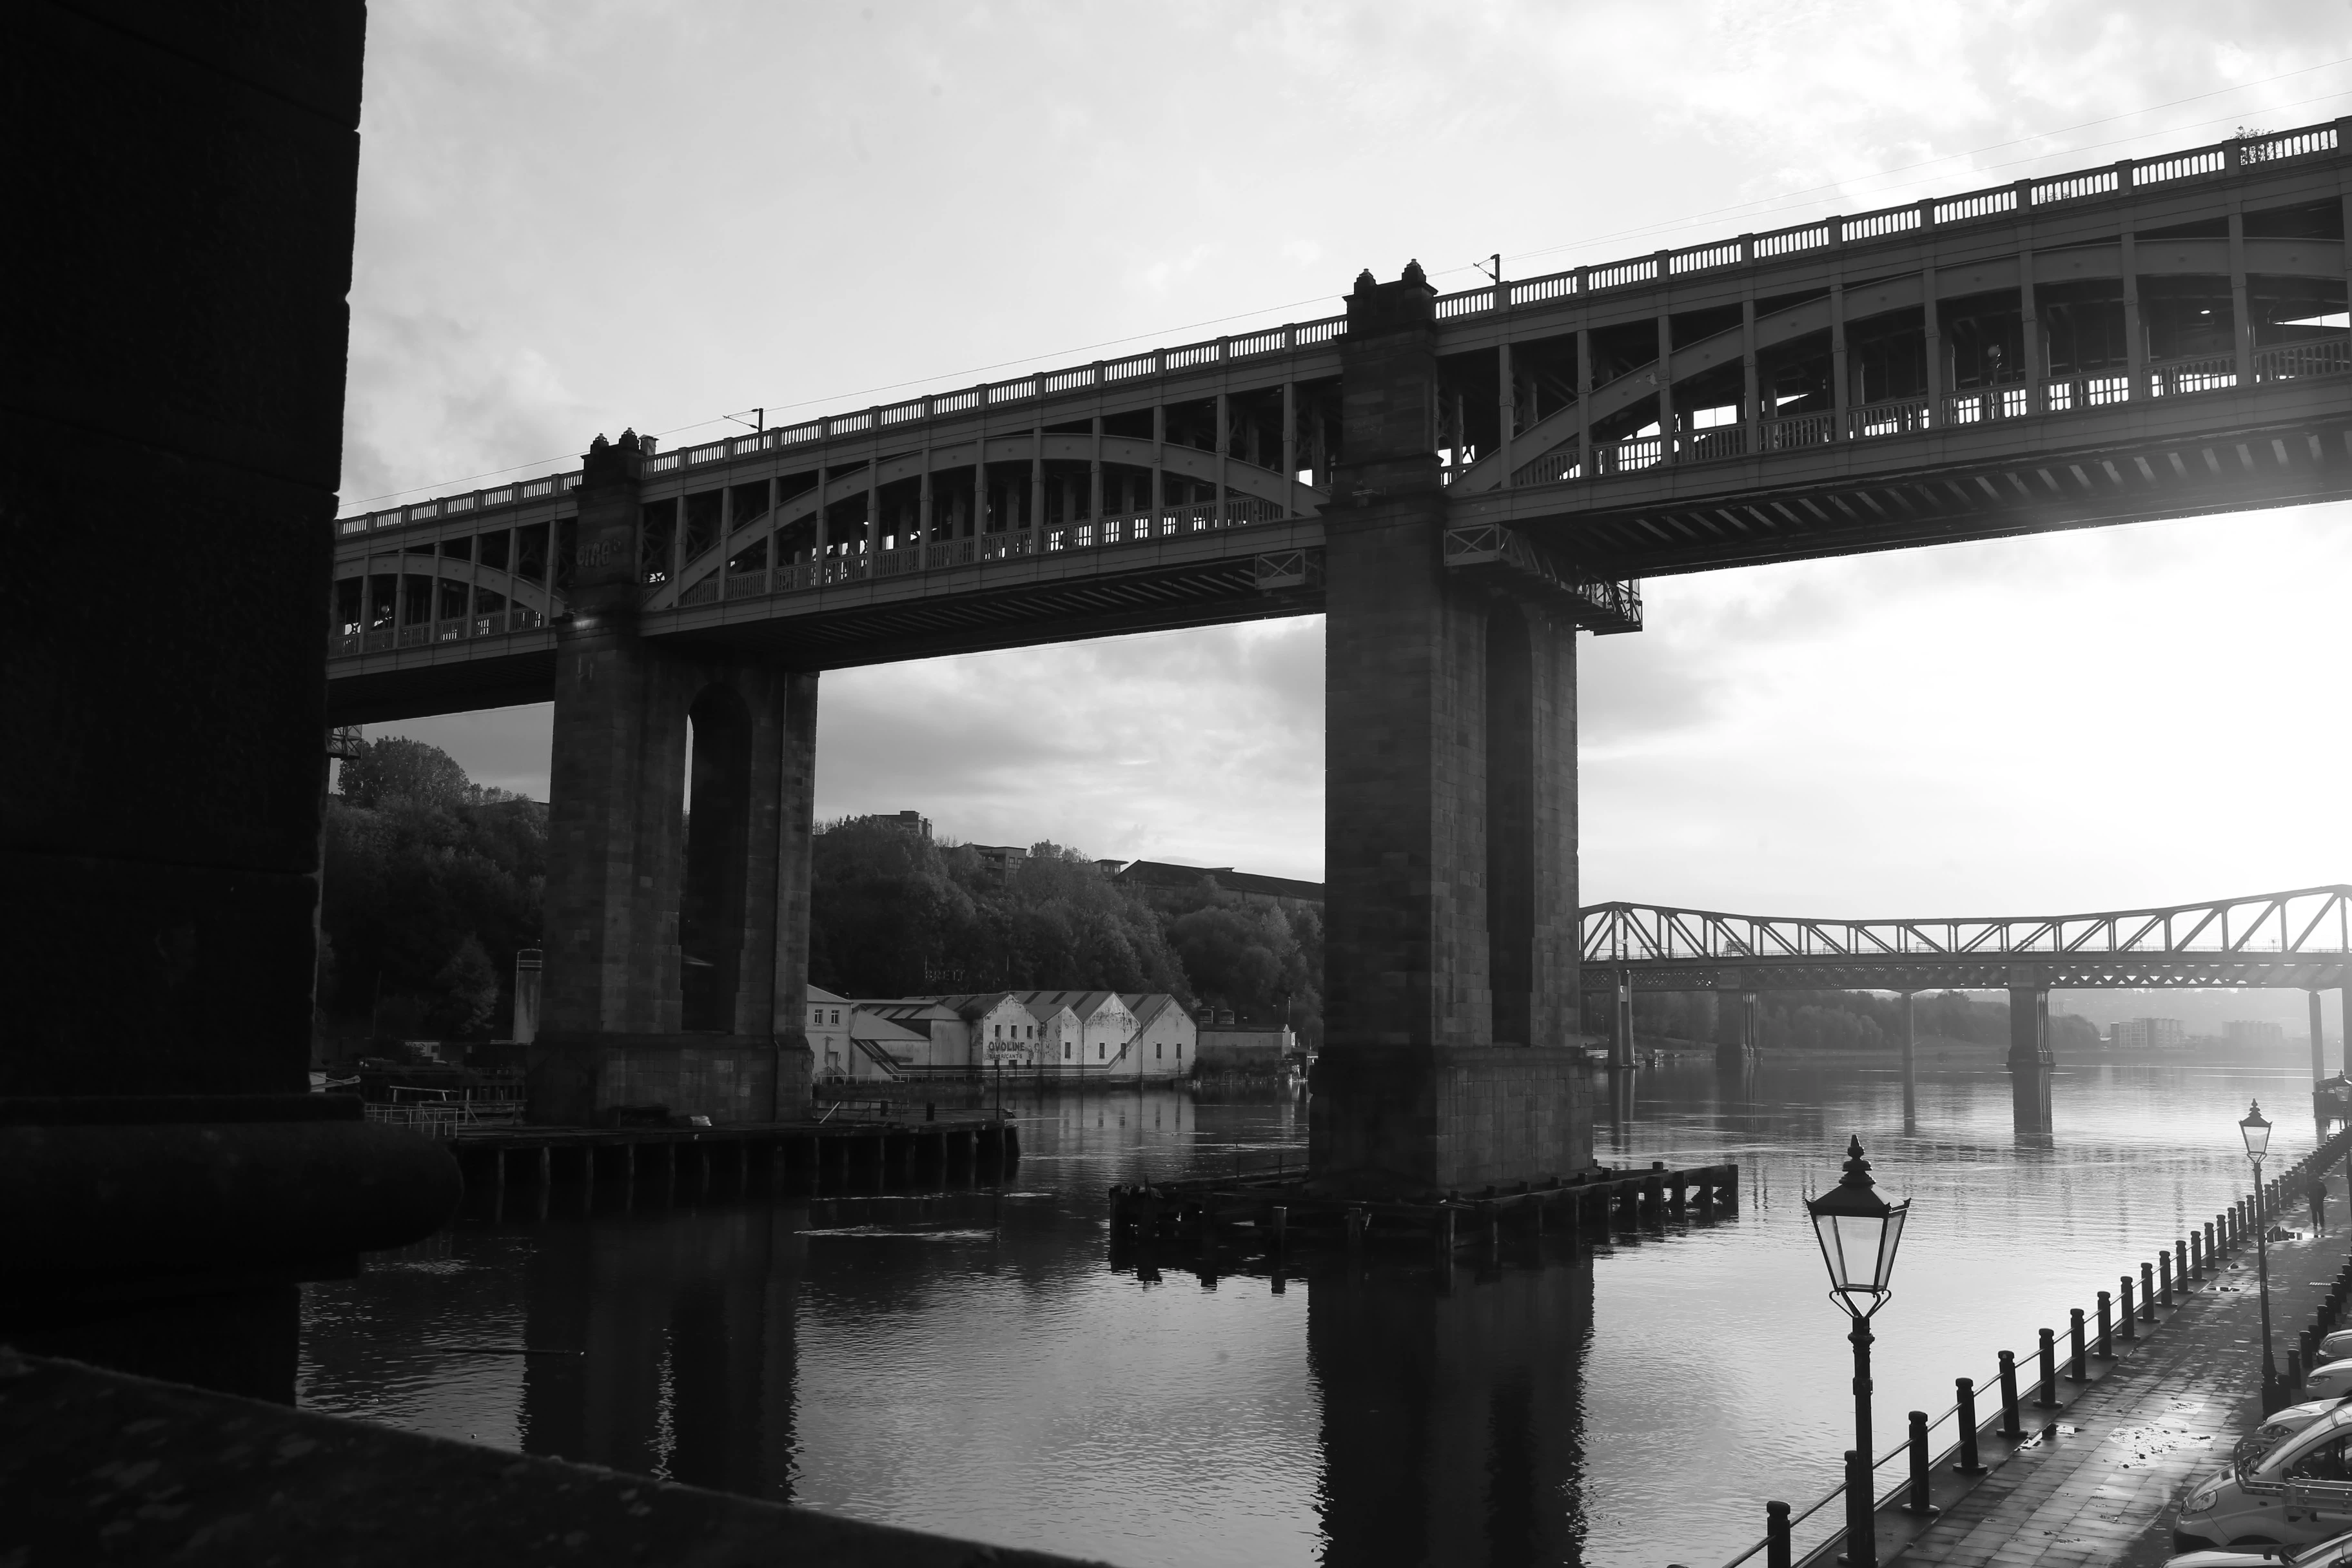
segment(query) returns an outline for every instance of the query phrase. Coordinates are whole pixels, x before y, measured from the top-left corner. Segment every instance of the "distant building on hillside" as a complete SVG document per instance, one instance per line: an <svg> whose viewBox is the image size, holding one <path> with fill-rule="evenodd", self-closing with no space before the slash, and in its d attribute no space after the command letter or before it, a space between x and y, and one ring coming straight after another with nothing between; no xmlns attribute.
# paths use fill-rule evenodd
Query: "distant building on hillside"
<svg viewBox="0 0 2352 1568"><path fill-rule="evenodd" d="M869 823L896 826L910 835L928 840L931 836L931 824L917 811L906 810L894 814L873 814L844 819L848 822Z"/></svg>
<svg viewBox="0 0 2352 1568"><path fill-rule="evenodd" d="M927 1075L964 1074L976 1064L971 1052L969 1030L959 1013L942 1005L916 999L860 999L856 1010L889 1023L922 1037L926 1043L919 1060L919 1071Z"/></svg>
<svg viewBox="0 0 2352 1568"><path fill-rule="evenodd" d="M861 1006L850 1010L848 1057L853 1081L899 1081L925 1076L930 1043L929 1037L879 1016Z"/></svg>
<svg viewBox="0 0 2352 1568"><path fill-rule="evenodd" d="M1168 994L1124 994L1121 997L1135 1023L1130 1047L1137 1076L1144 1079L1180 1078L1192 1071L1197 1058L1198 1026L1192 1016Z"/></svg>
<svg viewBox="0 0 2352 1568"><path fill-rule="evenodd" d="M807 989L808 1015L807 1037L812 1053L813 1071L820 1082L845 1081L850 1075L847 1018L856 1009L846 999L811 984Z"/></svg>
<svg viewBox="0 0 2352 1568"><path fill-rule="evenodd" d="M959 1016L966 1029L968 1057L976 1070L1002 1068L1006 1070L1034 1068L1040 1052L1038 1020L1012 993L960 994L908 999L937 1004Z"/></svg>
<svg viewBox="0 0 2352 1568"><path fill-rule="evenodd" d="M2184 1026L2180 1020L2166 1018L2140 1018L2118 1021L2114 1026L2112 1040L2117 1049L2184 1049L2187 1042Z"/></svg>
<svg viewBox="0 0 2352 1568"><path fill-rule="evenodd" d="M1220 894L1237 896L1244 905L1275 906L1288 910L1309 906L1320 909L1324 900L1323 884L1236 870L1233 868L1202 868L1137 859L1115 873L1114 881L1140 891L1154 907L1171 907L1197 896L1204 880L1213 880Z"/></svg>
<svg viewBox="0 0 2352 1568"><path fill-rule="evenodd" d="M1118 993L1104 991L1029 992L1013 994L1043 1025L1055 1019L1066 1009L1075 1024L1075 1032L1058 1032L1051 1037L1059 1049L1047 1051L1047 1064L1097 1070L1108 1069L1113 1053L1123 1051L1135 1035L1135 1019Z"/></svg>
<svg viewBox="0 0 2352 1568"><path fill-rule="evenodd" d="M977 854L984 866L1000 886L1009 882L1021 865L1030 858L1030 850L1022 847L972 844L965 847Z"/></svg>
<svg viewBox="0 0 2352 1568"><path fill-rule="evenodd" d="M1227 1012L1214 1023L1202 1023L1198 1031L1196 1070L1202 1073L1277 1073L1290 1065L1298 1042L1287 1024L1235 1023Z"/></svg>
<svg viewBox="0 0 2352 1568"><path fill-rule="evenodd" d="M1184 1008L1167 994L1122 994L1106 991L1032 991L950 994L858 1004L862 1008L908 1028L926 1023L938 1040L960 1030L966 1066L959 1070L982 1075L997 1071L1064 1081L1164 1079L1184 1076L1193 1068L1198 1027Z"/></svg>
<svg viewBox="0 0 2352 1568"><path fill-rule="evenodd" d="M2279 1023L2259 1020L2230 1020L2224 1026L2226 1042L2233 1048L2258 1049L2279 1047L2284 1044L2284 1029Z"/></svg>

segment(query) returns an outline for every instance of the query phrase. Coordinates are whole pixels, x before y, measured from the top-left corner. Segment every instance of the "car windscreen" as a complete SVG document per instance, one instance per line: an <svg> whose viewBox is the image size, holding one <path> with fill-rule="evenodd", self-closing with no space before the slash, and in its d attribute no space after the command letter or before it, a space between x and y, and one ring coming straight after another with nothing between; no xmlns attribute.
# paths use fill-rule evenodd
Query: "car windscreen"
<svg viewBox="0 0 2352 1568"><path fill-rule="evenodd" d="M2253 1479L2263 1481L2282 1481L2305 1458L2345 1439L2347 1423L2352 1421L2352 1411L2341 1408L2274 1447L2260 1459L2247 1467Z"/></svg>

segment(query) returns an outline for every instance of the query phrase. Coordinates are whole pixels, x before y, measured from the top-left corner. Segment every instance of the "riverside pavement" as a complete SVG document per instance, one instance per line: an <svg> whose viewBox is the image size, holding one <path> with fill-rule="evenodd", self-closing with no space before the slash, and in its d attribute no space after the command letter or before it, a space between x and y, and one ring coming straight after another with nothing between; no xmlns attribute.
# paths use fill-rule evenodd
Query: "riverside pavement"
<svg viewBox="0 0 2352 1568"><path fill-rule="evenodd" d="M2255 1260L2251 1247L2191 1293L2151 1341L2058 1415L2055 1423L1925 1528L1899 1554L1902 1563L1954 1568L2154 1568L2170 1555L2177 1506L2194 1482L2222 1466L2233 1442L2260 1419L2260 1310ZM2272 1320L2279 1364L2321 1302L2352 1241L2342 1179L2330 1181L2329 1226L2315 1233L2306 1206L2288 1210L2277 1222L2302 1232L2298 1240L2270 1244Z"/></svg>

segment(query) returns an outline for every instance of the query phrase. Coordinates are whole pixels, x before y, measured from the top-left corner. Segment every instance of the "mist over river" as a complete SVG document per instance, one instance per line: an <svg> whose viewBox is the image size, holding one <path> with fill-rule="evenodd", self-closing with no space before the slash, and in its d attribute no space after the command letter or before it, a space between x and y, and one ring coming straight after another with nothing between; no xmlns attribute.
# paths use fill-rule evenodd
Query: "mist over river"
<svg viewBox="0 0 2352 1568"><path fill-rule="evenodd" d="M2277 1123L2273 1170L2312 1145L2306 1072L2092 1066L2056 1078L2048 1141L2017 1136L2008 1076L1997 1068L1923 1072L1910 1120L1892 1068L1766 1062L1742 1077L1696 1062L1592 1079L1598 1158L1612 1164L1738 1163L1741 1206L1580 1250L1557 1238L1487 1269L1466 1252L1446 1283L1418 1248L1363 1263L1303 1250L1279 1282L1257 1261L1206 1280L1163 1251L1156 1281L1108 1261L1108 1186L1304 1160L1304 1100L1208 1100L1160 1088L1019 1101L1024 1157L1007 1182L943 1193L724 1196L621 1208L616 1192L512 1190L420 1247L369 1257L357 1279L305 1286L299 1392L304 1406L511 1449L552 1454L881 1521L1134 1564L1721 1563L1760 1534L1766 1498L1806 1504L1835 1483L1851 1429L1850 1352L1802 1208L1858 1131L1889 1196L1915 1200L1889 1305L1876 1319L1876 1430L1890 1447L1909 1408L1943 1412L1961 1374L1990 1384L1998 1350L2019 1352L2248 1186L2236 1121L2256 1095Z"/></svg>

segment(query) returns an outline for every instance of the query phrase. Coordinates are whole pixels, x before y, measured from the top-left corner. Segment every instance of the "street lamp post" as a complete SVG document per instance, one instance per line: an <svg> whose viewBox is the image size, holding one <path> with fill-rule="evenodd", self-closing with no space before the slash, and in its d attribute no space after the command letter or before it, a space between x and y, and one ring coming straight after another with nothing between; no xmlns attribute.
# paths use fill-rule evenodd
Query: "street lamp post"
<svg viewBox="0 0 2352 1568"><path fill-rule="evenodd" d="M1839 1184L1806 1204L1831 1278L1831 1298L1851 1319L1854 1366L1855 1456L1847 1479L1848 1527L1846 1562L1848 1568L1877 1568L1874 1537L1874 1458L1871 1408L1870 1318L1892 1297L1889 1280L1910 1203L1889 1205L1875 1189L1857 1135L1852 1138Z"/></svg>
<svg viewBox="0 0 2352 1568"><path fill-rule="evenodd" d="M2258 1100L2251 1103L2249 1115L2239 1123L2249 1157L2253 1166L2253 1192L2261 1311L2263 1358L2262 1402L2265 1415L2276 1410L2280 1394L2273 1355L2267 1270L2267 1221L2263 1209L2263 1186L2262 1170L2273 1125L2261 1115Z"/></svg>

